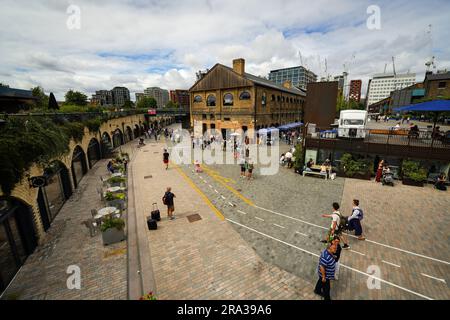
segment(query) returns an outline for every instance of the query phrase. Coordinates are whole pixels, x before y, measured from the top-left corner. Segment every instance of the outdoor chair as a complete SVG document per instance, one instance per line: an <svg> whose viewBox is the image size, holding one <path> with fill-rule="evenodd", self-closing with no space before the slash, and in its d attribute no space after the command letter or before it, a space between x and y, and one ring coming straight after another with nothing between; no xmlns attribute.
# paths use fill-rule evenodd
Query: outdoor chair
<svg viewBox="0 0 450 320"><path fill-rule="evenodd" d="M101 201L104 202L104 194L102 189L100 188L98 188L96 189L98 194L99 194L100 198Z"/></svg>
<svg viewBox="0 0 450 320"><path fill-rule="evenodd" d="M98 233L99 226L97 222L93 219L89 219L82 222L89 230L90 236L93 237Z"/></svg>

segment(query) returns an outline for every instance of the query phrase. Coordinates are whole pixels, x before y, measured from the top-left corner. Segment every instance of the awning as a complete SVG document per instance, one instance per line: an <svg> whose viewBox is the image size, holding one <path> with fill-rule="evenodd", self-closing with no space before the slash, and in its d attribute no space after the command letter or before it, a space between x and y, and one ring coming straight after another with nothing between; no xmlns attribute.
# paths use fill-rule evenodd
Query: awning
<svg viewBox="0 0 450 320"><path fill-rule="evenodd" d="M302 126L304 124L301 122L293 122L295 123L291 123L283 125L278 127L279 130L287 130Z"/></svg>
<svg viewBox="0 0 450 320"><path fill-rule="evenodd" d="M431 101L425 102L394 108L393 110L396 112L403 112L407 111L420 112L450 112L450 100L435 100Z"/></svg>
<svg viewBox="0 0 450 320"><path fill-rule="evenodd" d="M279 129L272 127L269 128L263 128L258 130L258 133L261 134L267 134Z"/></svg>

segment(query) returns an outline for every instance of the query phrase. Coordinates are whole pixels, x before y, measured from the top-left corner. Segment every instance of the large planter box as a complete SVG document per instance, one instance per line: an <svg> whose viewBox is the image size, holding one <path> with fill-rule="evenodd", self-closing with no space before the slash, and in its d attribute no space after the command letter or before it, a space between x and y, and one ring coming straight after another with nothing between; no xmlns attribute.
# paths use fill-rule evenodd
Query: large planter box
<svg viewBox="0 0 450 320"><path fill-rule="evenodd" d="M113 200L111 201L107 201L107 206L113 207L117 207L117 208L126 206L123 204L125 204L125 200Z"/></svg>
<svg viewBox="0 0 450 320"><path fill-rule="evenodd" d="M124 229L120 230L119 230L115 228L110 228L103 232L102 231L102 236L103 244L106 245L113 244L125 240L125 233Z"/></svg>
<svg viewBox="0 0 450 320"><path fill-rule="evenodd" d="M423 187L424 185L423 181L417 181L404 177L402 181L402 184L412 186Z"/></svg>
<svg viewBox="0 0 450 320"><path fill-rule="evenodd" d="M371 174L372 173L368 172L364 174L361 174L357 173L352 176L349 176L344 173L345 172L339 171L338 171L336 175L339 177L349 178L365 180L370 180L371 178Z"/></svg>

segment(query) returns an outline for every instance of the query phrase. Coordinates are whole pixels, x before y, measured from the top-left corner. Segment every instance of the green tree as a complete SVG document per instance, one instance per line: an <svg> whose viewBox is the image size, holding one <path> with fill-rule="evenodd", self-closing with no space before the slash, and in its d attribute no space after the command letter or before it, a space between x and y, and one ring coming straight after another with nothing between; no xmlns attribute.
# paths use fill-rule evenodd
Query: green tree
<svg viewBox="0 0 450 320"><path fill-rule="evenodd" d="M49 96L46 95L42 87L41 87L38 86L31 89L32 93L33 96L37 98L36 103L36 107L39 109L43 110L47 110L49 102Z"/></svg>
<svg viewBox="0 0 450 320"><path fill-rule="evenodd" d="M178 109L179 107L178 103L174 103L173 101L169 101L166 105L165 107L167 108L174 109Z"/></svg>
<svg viewBox="0 0 450 320"><path fill-rule="evenodd" d="M81 106L86 106L88 102L87 101L88 97L84 94L80 92L71 90L69 90L65 95L65 104L69 104Z"/></svg>
<svg viewBox="0 0 450 320"><path fill-rule="evenodd" d="M136 106L137 106L138 109L143 109L156 108L157 106L157 101L152 97L144 97L140 99Z"/></svg>
<svg viewBox="0 0 450 320"><path fill-rule="evenodd" d="M129 109L134 107L134 105L132 101L129 100L125 102L124 107L125 109Z"/></svg>

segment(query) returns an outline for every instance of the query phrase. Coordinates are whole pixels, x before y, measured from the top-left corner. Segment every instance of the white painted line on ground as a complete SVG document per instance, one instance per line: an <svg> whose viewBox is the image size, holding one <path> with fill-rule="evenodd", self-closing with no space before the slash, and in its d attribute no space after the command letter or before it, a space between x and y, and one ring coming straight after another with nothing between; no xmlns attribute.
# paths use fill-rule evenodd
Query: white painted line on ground
<svg viewBox="0 0 450 320"><path fill-rule="evenodd" d="M277 227L285 229L285 227L277 224L273 223L273 225L277 226Z"/></svg>
<svg viewBox="0 0 450 320"><path fill-rule="evenodd" d="M263 221L265 221L265 220L259 217L255 216L256 219Z"/></svg>
<svg viewBox="0 0 450 320"><path fill-rule="evenodd" d="M206 184L208 182L205 180L202 181Z"/></svg>
<svg viewBox="0 0 450 320"><path fill-rule="evenodd" d="M218 193L219 193L218 190L214 189L215 192Z"/></svg>
<svg viewBox="0 0 450 320"><path fill-rule="evenodd" d="M445 279L438 278L422 273L420 274L422 275L429 278L440 281L441 282L446 283Z"/></svg>
<svg viewBox="0 0 450 320"><path fill-rule="evenodd" d="M394 266L398 268L402 267L401 266L384 260L382 260L382 262L389 265Z"/></svg>
<svg viewBox="0 0 450 320"><path fill-rule="evenodd" d="M208 186L211 188L213 188L213 186L211 185Z"/></svg>
<svg viewBox="0 0 450 320"><path fill-rule="evenodd" d="M308 235L297 231L294 233L299 234L303 236L308 236Z"/></svg>
<svg viewBox="0 0 450 320"><path fill-rule="evenodd" d="M235 207L235 205L233 203L229 202L228 203L229 205L233 207Z"/></svg>
<svg viewBox="0 0 450 320"><path fill-rule="evenodd" d="M374 279L392 286L407 292L428 300L434 300L427 296L421 294L388 281L382 279L367 273L348 266L341 263L340 266L346 268L350 270L366 276L372 279ZM227 218L226 220L249 230L286 245L316 257L319 257L319 254L311 252L302 248L298 247L294 245L261 232L237 222Z"/></svg>
<svg viewBox="0 0 450 320"><path fill-rule="evenodd" d="M366 255L363 253L361 253L357 251L351 249L351 250L348 251L364 256Z"/></svg>
<svg viewBox="0 0 450 320"><path fill-rule="evenodd" d="M399 251L412 255L420 257L438 262L448 265L450 265L450 262L431 257L420 254L403 249L385 244L377 242L372 240L367 239L363 241L368 242L382 246ZM328 230L328 228L312 223L296 218L283 214L276 212L272 210L261 207L255 205L256 208L276 214L293 220L323 229ZM358 238L357 237L353 235L347 234L349 236L354 238Z"/></svg>
<svg viewBox="0 0 450 320"><path fill-rule="evenodd" d="M240 210L236 210L240 213L246 215L247 213Z"/></svg>

